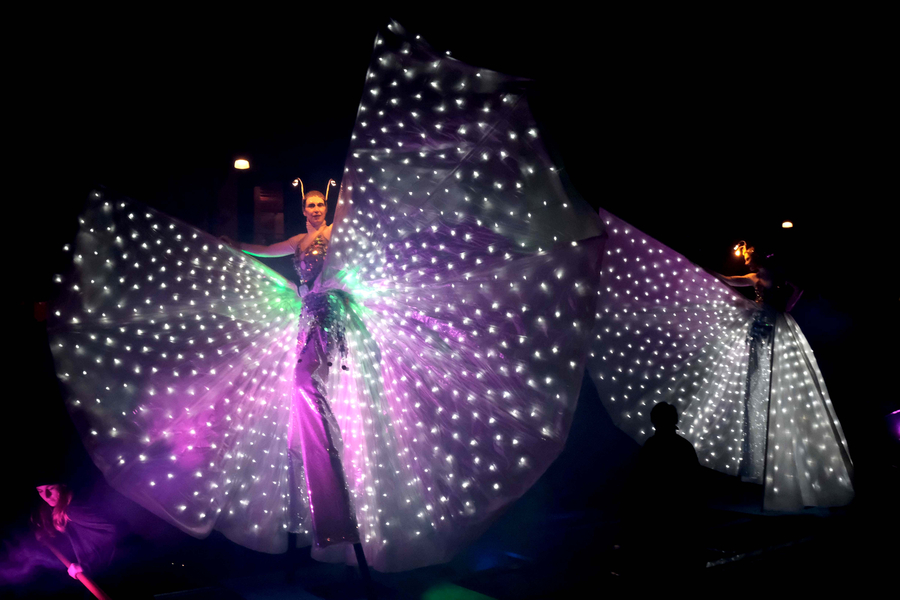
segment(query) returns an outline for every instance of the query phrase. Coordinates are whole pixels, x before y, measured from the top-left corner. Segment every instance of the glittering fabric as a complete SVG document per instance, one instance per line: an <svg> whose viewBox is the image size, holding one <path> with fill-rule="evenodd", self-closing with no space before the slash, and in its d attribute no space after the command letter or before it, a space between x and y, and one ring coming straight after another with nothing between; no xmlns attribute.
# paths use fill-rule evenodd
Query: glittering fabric
<svg viewBox="0 0 900 600"><path fill-rule="evenodd" d="M299 278L299 290L303 300L303 308L300 320L298 339L298 354L302 354L311 338L311 332L321 332L325 341L325 355L332 358L337 353L341 358L346 357L347 349L343 320L345 311L349 308L351 296L342 290L334 289L318 292L309 291L322 270L328 252L328 241L320 234L303 252L298 245L293 258L293 263Z"/></svg>
<svg viewBox="0 0 900 600"><path fill-rule="evenodd" d="M296 249L293 258L294 267L299 277L299 282L300 286L311 287L313 283L320 273L323 267L328 248L328 241L320 234L304 251L300 251L299 243Z"/></svg>
<svg viewBox="0 0 900 600"><path fill-rule="evenodd" d="M354 506L348 486L342 458L343 450L343 438L340 426L335 416L328 398L328 382L331 363L326 351L328 334L324 327L313 324L309 329L294 370L294 387L292 396L291 417L288 439L292 480L299 482L305 480L308 493L305 498L300 492L301 485L291 485L291 506L296 507L291 513L309 511L316 549L323 548L344 542L356 543L360 540ZM291 524L291 530L298 533L303 531L302 519L295 519Z"/></svg>
<svg viewBox="0 0 900 600"><path fill-rule="evenodd" d="M772 307L766 304L760 304L758 309L754 314L747 336L748 342L755 343L767 343L771 344L771 340L776 321L777 313Z"/></svg>
<svg viewBox="0 0 900 600"><path fill-rule="evenodd" d="M341 290L331 289L321 292L309 292L303 298L303 308L300 320L298 339L298 353L302 353L310 341L319 337L311 335L314 332L321 333L325 346L325 355L331 357L339 356L342 360L347 354L347 346L344 322L345 314L350 306L350 295Z"/></svg>
<svg viewBox="0 0 900 600"><path fill-rule="evenodd" d="M328 252L328 241L320 234L303 252L298 245L293 258L293 263L299 278L299 290L304 303L300 321L298 339L298 354L302 354L311 338L311 332L321 332L325 341L325 356L333 357L336 353L342 358L348 354L343 319L345 311L349 308L351 296L341 290L329 290L322 292L309 292L322 270Z"/></svg>
<svg viewBox="0 0 900 600"><path fill-rule="evenodd" d="M743 481L763 484L766 447L766 432L768 418L774 330L777 314L770 306L762 305L756 313L748 329L747 342L749 346L745 397L743 402L742 437L742 451L740 459L739 473Z"/></svg>
<svg viewBox="0 0 900 600"><path fill-rule="evenodd" d="M303 306L298 330L297 362L294 372L289 446L292 464L302 464L308 491L308 505L316 548L323 548L344 542L355 543L359 541L358 527L342 461L342 433L331 407L328 396L329 371L336 354L342 359L347 355L344 319L352 298L347 292L337 289L309 292L322 269L328 250L327 240L320 234L302 253L298 244L293 263L299 277ZM298 492L301 486L293 485L292 505L303 505L304 499ZM298 520L291 529L299 532L301 525Z"/></svg>
<svg viewBox="0 0 900 600"><path fill-rule="evenodd" d="M747 333L748 353L746 388L743 405L742 434L742 450L740 458L739 473L742 480L763 485L767 445L767 434L774 341L775 328L777 313L774 303L783 306L783 290L779 287L766 287L760 279L754 289L756 302L758 307L754 314Z"/></svg>

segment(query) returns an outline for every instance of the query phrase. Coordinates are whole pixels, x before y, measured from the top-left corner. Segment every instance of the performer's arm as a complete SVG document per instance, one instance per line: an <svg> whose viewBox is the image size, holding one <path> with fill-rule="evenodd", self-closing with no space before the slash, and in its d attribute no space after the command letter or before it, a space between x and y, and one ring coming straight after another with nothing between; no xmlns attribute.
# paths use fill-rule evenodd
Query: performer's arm
<svg viewBox="0 0 900 600"><path fill-rule="evenodd" d="M330 235L331 227L323 223L321 227L317 230L311 231L303 238L298 241L300 250L302 252L306 250L315 240L321 233L326 240L330 240ZM308 231L311 227L308 222Z"/></svg>
<svg viewBox="0 0 900 600"><path fill-rule="evenodd" d="M803 294L803 290L791 282L789 281L785 283L792 288L792 292L790 297L786 303L786 311L790 311L796 304L799 299Z"/></svg>
<svg viewBox="0 0 900 600"><path fill-rule="evenodd" d="M733 287L748 287L755 286L758 280L758 275L753 273L741 276L727 276L716 274L720 279L727 284Z"/></svg>
<svg viewBox="0 0 900 600"><path fill-rule="evenodd" d="M263 245L235 242L226 236L222 236L220 239L230 246L254 256L263 257L278 257L292 255L296 248L307 234L299 234L287 240L267 246Z"/></svg>
<svg viewBox="0 0 900 600"><path fill-rule="evenodd" d="M332 226L336 224L339 225L349 211L349 206L350 202L349 199L345 199L343 195L343 180L339 189L338 199L332 223Z"/></svg>

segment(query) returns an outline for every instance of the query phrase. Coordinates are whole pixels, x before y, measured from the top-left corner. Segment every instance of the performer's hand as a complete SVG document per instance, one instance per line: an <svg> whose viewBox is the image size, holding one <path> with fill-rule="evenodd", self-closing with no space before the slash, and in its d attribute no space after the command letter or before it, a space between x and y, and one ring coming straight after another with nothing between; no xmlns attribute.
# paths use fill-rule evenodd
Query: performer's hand
<svg viewBox="0 0 900 600"><path fill-rule="evenodd" d="M83 572L82 567L78 564L73 562L69 565L68 569L68 573L70 577L77 579L77 574Z"/></svg>
<svg viewBox="0 0 900 600"><path fill-rule="evenodd" d="M729 277L714 271L704 268L703 270L710 275L711 275L725 285L732 286Z"/></svg>

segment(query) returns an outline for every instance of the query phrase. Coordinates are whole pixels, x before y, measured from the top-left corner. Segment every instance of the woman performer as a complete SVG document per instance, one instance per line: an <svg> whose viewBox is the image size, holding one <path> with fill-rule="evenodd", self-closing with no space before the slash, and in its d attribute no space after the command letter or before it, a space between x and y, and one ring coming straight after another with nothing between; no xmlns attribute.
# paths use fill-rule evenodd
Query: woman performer
<svg viewBox="0 0 900 600"><path fill-rule="evenodd" d="M304 192L302 181L298 179L294 183L300 185L304 214L307 220L307 232L268 246L236 243L226 237L221 238L237 249L257 257L277 257L293 255L293 263L299 277L298 292L303 301L298 344L298 358L294 373L295 388L292 403L289 448L296 460L292 461L292 468L303 468L308 488L310 514L312 518L315 542L320 548L343 542L359 543L358 528L341 461L342 443L341 432L327 399L328 374L336 351L345 357L346 346L342 313L349 308L349 296L340 290L312 291L324 264L335 219L340 221L341 211L337 212L331 224L325 222L329 188L336 185L333 179L329 181L324 195L318 191Z"/></svg>
<svg viewBox="0 0 900 600"><path fill-rule="evenodd" d="M105 597L103 592L98 590L94 579L110 566L115 552L117 533L115 525L89 506L75 500L73 492L55 477L39 479L35 488L42 501L32 514L31 520L36 538L53 550L54 554L68 562L67 571L70 577L81 580L96 597ZM89 578L79 577L82 573Z"/></svg>
<svg viewBox="0 0 900 600"><path fill-rule="evenodd" d="M789 311L803 293L795 285L785 280L779 271L762 265L769 263L769 256L762 260L754 248L741 241L734 247L735 255L740 257L750 272L744 275L734 276L716 275L731 287L753 287L758 310L755 314L748 337L750 343L743 423L743 448L739 473L742 480L761 484L764 470L766 443L766 422L770 408L768 404L774 345L774 330L778 314Z"/></svg>
<svg viewBox="0 0 900 600"><path fill-rule="evenodd" d="M662 400L674 405L682 416L679 432L695 446L701 465L765 485L764 508L772 510L798 510L806 506L837 506L849 503L853 496L852 467L844 436L810 346L788 311L800 294L742 242L734 250L754 272L742 276L726 277L711 274L601 208L600 213L609 234L600 285L611 292L600 296L589 371L614 422L642 444L653 431L649 419L650 409ZM736 293L717 278L732 286L754 286L758 295L755 303Z"/></svg>

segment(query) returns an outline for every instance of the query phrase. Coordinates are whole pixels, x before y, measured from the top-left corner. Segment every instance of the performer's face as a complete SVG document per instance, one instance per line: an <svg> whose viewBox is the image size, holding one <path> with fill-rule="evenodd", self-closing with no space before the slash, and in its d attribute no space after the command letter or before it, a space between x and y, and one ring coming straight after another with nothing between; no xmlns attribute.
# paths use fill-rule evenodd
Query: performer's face
<svg viewBox="0 0 900 600"><path fill-rule="evenodd" d="M312 224L318 228L324 222L326 211L326 207L324 199L317 197L310 197L305 203L304 210L304 214L310 222Z"/></svg>
<svg viewBox="0 0 900 600"><path fill-rule="evenodd" d="M49 506L54 507L58 504L60 497L60 486L55 484L47 485L37 486L36 489L41 497Z"/></svg>

